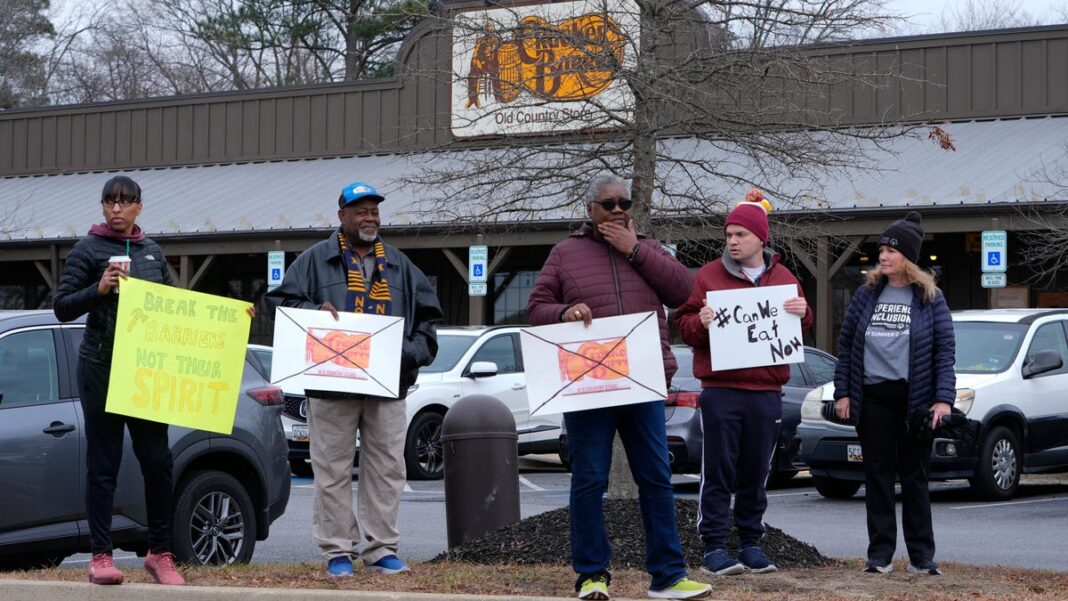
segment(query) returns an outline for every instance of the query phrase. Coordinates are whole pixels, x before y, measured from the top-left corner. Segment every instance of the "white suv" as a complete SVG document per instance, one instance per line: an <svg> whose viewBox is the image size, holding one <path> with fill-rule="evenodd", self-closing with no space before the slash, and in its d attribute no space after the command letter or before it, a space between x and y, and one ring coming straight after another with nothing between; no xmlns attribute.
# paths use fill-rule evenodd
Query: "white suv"
<svg viewBox="0 0 1068 601"><path fill-rule="evenodd" d="M970 420L966 439L935 438L930 471L931 480L968 478L977 497L990 500L1009 499L1016 494L1021 473L1068 471L1068 311L1045 309L964 310L953 313L956 347L957 406ZM802 406L802 422L797 431L802 440L801 460L809 465L818 491L826 497L841 498L852 496L863 482L862 451L853 428L825 422L819 412L822 401L831 400L835 387L831 382L810 392Z"/></svg>
<svg viewBox="0 0 1068 601"><path fill-rule="evenodd" d="M486 327L473 326L469 327L440 327L437 331L439 349L435 360L431 365L421 368L416 383L409 389L407 397L407 431L405 455L408 478L413 479L437 479L443 475L443 448L440 439L442 421L447 410L461 397L473 394L484 394L497 398L511 410L516 423L519 454L538 453L557 453L561 421L561 414L530 416L519 336L520 326L500 326ZM302 391L286 390L286 405L282 420L289 444L291 469L297 476L309 476L306 412ZM253 352L268 352L270 347L256 347Z"/></svg>

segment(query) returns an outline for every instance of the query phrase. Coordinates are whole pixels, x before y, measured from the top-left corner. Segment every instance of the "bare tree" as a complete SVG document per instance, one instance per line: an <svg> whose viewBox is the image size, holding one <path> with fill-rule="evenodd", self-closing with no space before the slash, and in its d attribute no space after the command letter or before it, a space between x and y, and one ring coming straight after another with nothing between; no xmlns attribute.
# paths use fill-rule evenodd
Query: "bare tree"
<svg viewBox="0 0 1068 601"><path fill-rule="evenodd" d="M1068 144L1065 144L1061 155L1057 160L1043 164L1025 178L1025 182L1018 187L1021 196L1016 214L1020 219L1022 227L1018 227L1019 256L1028 273L1025 282L1041 288L1056 289L1063 286L1064 277L1068 277L1068 159Z"/></svg>
<svg viewBox="0 0 1068 601"><path fill-rule="evenodd" d="M423 218L470 227L519 227L533 219L582 218L581 191L596 173L611 172L632 180L633 215L641 230L658 238L687 243L697 253L707 248L708 232L720 229L725 211L752 186L764 187L780 209L818 208L822 182L878 166L865 150L911 131L912 126L879 122L862 128L846 126L827 98L835 86L898 86L890 70L861 69L818 45L845 40L851 33L884 31L896 21L880 0L808 0L718 1L636 0L632 3L603 0L589 3L586 13L553 21L506 9L441 22L440 27L452 29L453 39L475 38L473 49L439 76L467 89L467 96L453 92L453 128L479 137L443 145L443 154L421 159L420 174L401 183L419 190L416 213ZM635 497L622 450L617 438L609 494L615 497ZM507 129L521 119L529 124L509 130L530 136L521 141L479 125L487 119ZM792 236L809 237L819 231L799 226ZM580 131L557 132L577 120Z"/></svg>
<svg viewBox="0 0 1068 601"><path fill-rule="evenodd" d="M945 32L966 31L974 31L1039 25L1043 23L1042 15L1033 15L1022 8L1019 0L966 0L965 2L951 5L943 10L939 20L939 31Z"/></svg>

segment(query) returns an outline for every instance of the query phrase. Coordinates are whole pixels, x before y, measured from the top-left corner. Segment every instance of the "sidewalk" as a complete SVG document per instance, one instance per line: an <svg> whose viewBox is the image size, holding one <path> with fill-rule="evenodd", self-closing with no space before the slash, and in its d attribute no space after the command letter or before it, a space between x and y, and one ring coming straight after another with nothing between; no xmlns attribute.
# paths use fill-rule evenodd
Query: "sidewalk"
<svg viewBox="0 0 1068 601"><path fill-rule="evenodd" d="M0 579L0 599L16 601L47 601L85 599L96 601L319 601L333 601L344 599L351 601L432 601L560 601L559 597L466 595L430 593L359 591L335 591L308 589L277 589L234 587L202 587L198 586L170 587L153 584L128 583L116 586L103 586L86 583Z"/></svg>

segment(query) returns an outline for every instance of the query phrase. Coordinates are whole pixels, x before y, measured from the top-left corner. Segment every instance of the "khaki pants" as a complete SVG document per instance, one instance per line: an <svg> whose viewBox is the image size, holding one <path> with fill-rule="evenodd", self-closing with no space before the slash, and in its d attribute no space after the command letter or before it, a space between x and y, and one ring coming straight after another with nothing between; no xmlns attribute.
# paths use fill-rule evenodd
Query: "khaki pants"
<svg viewBox="0 0 1068 601"><path fill-rule="evenodd" d="M360 555L366 566L397 551L399 536L397 521L400 499L406 479L405 465L403 456L406 430L405 402L401 400L332 400L308 398L308 418L310 442L310 456L314 477L313 535L326 560L347 555L355 560L362 527L365 545ZM355 452L357 429L360 433L360 463L358 493L358 514L354 514L352 506L351 474Z"/></svg>

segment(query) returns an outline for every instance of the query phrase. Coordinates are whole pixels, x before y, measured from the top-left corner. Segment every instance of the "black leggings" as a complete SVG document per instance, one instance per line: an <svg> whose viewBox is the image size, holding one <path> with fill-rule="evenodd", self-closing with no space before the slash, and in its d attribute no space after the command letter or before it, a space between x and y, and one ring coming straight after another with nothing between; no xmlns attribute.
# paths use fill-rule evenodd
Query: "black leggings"
<svg viewBox="0 0 1068 601"><path fill-rule="evenodd" d="M932 443L930 439L922 440L904 435L908 404L908 384L904 380L865 385L858 429L863 453L866 491L865 498L869 538L868 559L887 565L893 558L897 541L895 495L895 480L900 478L904 537L911 563L918 565L934 558L935 549L928 484L928 472Z"/></svg>
<svg viewBox="0 0 1068 601"><path fill-rule="evenodd" d="M112 552L111 527L115 488L124 446L124 426L129 429L134 452L139 462L144 479L145 495L149 531L148 548L155 553L170 551L171 541L173 479L173 462L168 440L168 425L160 423L105 412L110 366L79 359L77 371L80 400L84 414L87 445L86 456L87 473L86 500L92 554Z"/></svg>

